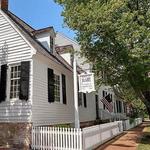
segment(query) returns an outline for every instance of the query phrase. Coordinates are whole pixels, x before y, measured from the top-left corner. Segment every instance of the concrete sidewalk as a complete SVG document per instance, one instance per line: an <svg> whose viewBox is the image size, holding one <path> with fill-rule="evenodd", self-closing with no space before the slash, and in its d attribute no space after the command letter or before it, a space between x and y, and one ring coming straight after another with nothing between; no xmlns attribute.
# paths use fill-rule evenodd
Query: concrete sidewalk
<svg viewBox="0 0 150 150"><path fill-rule="evenodd" d="M132 129L125 132L124 133L122 136L118 137L117 137L106 143L102 145L98 148L95 150L136 150L138 143L138 142L142 136L143 132L143 130L146 126L150 125L150 122L146 121L148 122L144 122L139 126L137 127Z"/></svg>

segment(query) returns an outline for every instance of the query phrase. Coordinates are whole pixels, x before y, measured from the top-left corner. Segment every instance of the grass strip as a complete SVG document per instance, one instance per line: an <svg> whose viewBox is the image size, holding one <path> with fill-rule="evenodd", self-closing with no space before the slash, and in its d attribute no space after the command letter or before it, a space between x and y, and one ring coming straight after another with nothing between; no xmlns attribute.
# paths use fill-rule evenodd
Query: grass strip
<svg viewBox="0 0 150 150"><path fill-rule="evenodd" d="M143 132L143 135L138 146L138 150L150 150L150 126L148 127L146 127Z"/></svg>

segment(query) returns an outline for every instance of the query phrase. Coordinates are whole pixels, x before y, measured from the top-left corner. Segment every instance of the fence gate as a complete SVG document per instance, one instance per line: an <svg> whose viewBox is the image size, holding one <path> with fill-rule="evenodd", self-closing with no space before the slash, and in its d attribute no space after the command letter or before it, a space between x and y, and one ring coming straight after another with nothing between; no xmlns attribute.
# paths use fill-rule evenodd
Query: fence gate
<svg viewBox="0 0 150 150"><path fill-rule="evenodd" d="M82 133L81 129L69 128L65 128L47 127L33 127L32 130L32 149L35 150L82 150Z"/></svg>

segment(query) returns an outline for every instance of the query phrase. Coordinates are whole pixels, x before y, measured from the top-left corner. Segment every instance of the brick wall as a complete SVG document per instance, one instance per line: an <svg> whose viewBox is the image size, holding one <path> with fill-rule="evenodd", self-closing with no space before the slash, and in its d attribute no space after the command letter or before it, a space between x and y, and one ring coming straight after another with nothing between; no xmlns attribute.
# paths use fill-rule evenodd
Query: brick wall
<svg viewBox="0 0 150 150"><path fill-rule="evenodd" d="M10 147L10 149L13 148L15 148L19 150L28 150L31 142L31 134L32 124L26 123L0 123L0 148Z"/></svg>

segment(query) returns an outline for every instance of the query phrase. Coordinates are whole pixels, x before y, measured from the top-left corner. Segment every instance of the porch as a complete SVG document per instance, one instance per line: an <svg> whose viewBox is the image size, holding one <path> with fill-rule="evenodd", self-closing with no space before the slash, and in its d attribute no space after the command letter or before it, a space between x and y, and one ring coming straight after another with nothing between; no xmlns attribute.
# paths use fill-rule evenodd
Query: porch
<svg viewBox="0 0 150 150"><path fill-rule="evenodd" d="M113 112L111 113L106 110L102 109L99 109L99 116L101 120L108 120L112 121L123 120L128 119L128 118L125 113L115 113Z"/></svg>

